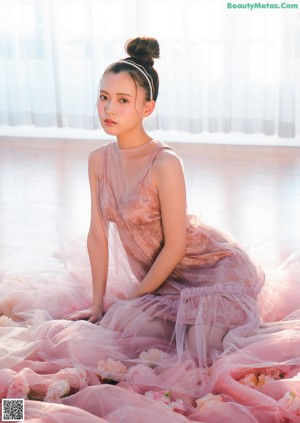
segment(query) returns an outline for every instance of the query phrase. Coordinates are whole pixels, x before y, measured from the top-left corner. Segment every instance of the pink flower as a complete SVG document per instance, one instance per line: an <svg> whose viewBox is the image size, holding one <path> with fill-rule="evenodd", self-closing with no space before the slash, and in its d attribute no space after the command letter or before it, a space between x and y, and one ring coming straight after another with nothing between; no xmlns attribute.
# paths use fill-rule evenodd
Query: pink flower
<svg viewBox="0 0 300 423"><path fill-rule="evenodd" d="M294 413L298 416L300 416L300 396L296 393L293 391L289 391L278 401L280 405Z"/></svg>
<svg viewBox="0 0 300 423"><path fill-rule="evenodd" d="M196 392L199 387L204 384L209 380L210 376L210 369L208 368L199 368L195 367L195 368L188 369L182 376L182 378L181 382L183 386L185 386L186 389L191 390L196 390L195 392L195 396L197 396Z"/></svg>
<svg viewBox="0 0 300 423"><path fill-rule="evenodd" d="M171 356L167 353L158 349L152 348L151 348L146 351L140 353L139 358L149 363L147 363L150 367L154 367L159 363L165 360Z"/></svg>
<svg viewBox="0 0 300 423"><path fill-rule="evenodd" d="M87 376L86 372L83 368L77 367L73 367L75 368L68 367L70 368L61 369L55 376L55 380L59 380L63 379L68 381L68 382L71 387L81 389L87 386L88 386L87 381Z"/></svg>
<svg viewBox="0 0 300 423"><path fill-rule="evenodd" d="M158 391L149 391L145 392L145 396L154 400L161 403L166 404L170 404L171 402L171 396L170 391L165 390L165 391L160 390Z"/></svg>
<svg viewBox="0 0 300 423"><path fill-rule="evenodd" d="M70 391L70 386L67 380L62 379L60 380L55 380L49 385L44 401L46 401L50 402L58 400L58 399L68 395Z"/></svg>
<svg viewBox="0 0 300 423"><path fill-rule="evenodd" d="M126 376L126 380L133 383L137 381L138 380L149 380L155 376L156 376L154 370L151 368L147 366L142 364L138 364L128 369L128 372Z"/></svg>
<svg viewBox="0 0 300 423"><path fill-rule="evenodd" d="M279 380L285 377L285 372L281 369L277 367L270 367L263 370L263 372L267 375L274 380Z"/></svg>
<svg viewBox="0 0 300 423"><path fill-rule="evenodd" d="M109 379L117 381L123 381L125 376L126 375L128 370L126 366L121 363L120 361L114 360L109 358L108 360L104 361L99 361L97 365L96 374L98 374L103 379Z"/></svg>
<svg viewBox="0 0 300 423"><path fill-rule="evenodd" d="M199 409L206 407L214 408L222 403L223 403L223 399L221 395L215 395L211 393L208 394L201 398L196 400L196 408Z"/></svg>
<svg viewBox="0 0 300 423"><path fill-rule="evenodd" d="M252 388L260 388L266 384L267 383L284 378L285 374L286 374L282 369L275 367L271 367L263 369L259 369L255 372L247 374L242 378L238 380L242 384Z"/></svg>
<svg viewBox="0 0 300 423"><path fill-rule="evenodd" d="M16 382L11 383L8 388L7 394L7 398L12 399L26 399L30 389L28 384L24 382L24 383L20 381L16 381Z"/></svg>

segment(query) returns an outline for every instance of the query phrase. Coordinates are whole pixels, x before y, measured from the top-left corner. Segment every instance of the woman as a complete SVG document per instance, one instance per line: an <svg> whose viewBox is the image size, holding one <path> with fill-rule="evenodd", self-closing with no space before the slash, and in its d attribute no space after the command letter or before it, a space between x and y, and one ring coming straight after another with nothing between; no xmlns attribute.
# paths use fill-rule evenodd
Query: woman
<svg viewBox="0 0 300 423"><path fill-rule="evenodd" d="M292 273L294 284L284 269L277 274L276 297L271 290L270 305L264 301L265 311L271 310L275 321L281 312L285 319L260 326L257 297L265 277L237 244L218 231L204 225L195 217L186 214L185 185L181 161L167 145L153 139L143 130L143 120L153 112L158 92L158 78L153 66L153 59L159 55L158 42L152 39L136 38L127 43L129 57L109 66L102 77L98 102L99 118L106 132L117 137L117 141L100 147L91 153L89 163L91 195L91 222L88 238L88 249L92 273L93 299L89 308L68 315L69 320L61 319L63 315L87 306L91 301L84 270L70 272L53 281L5 281L1 282L0 325L0 397L4 399L17 398L34 399L25 402L25 421L54 422L154 422L166 423L200 421L211 423L232 421L232 415L240 422L298 422L300 413L299 371L300 328L299 297L299 267ZM293 303L286 295L293 292Z"/></svg>
<svg viewBox="0 0 300 423"><path fill-rule="evenodd" d="M159 79L153 66L154 58L159 58L159 46L157 40L150 38L135 38L126 44L127 58L114 63L107 68L101 80L98 102L98 111L101 124L106 133L116 136L117 142L102 146L91 153L89 163L89 172L92 202L90 230L88 236L88 249L92 271L93 285L93 303L91 308L67 316L70 320L85 319L95 323L102 319L100 324L112 330L123 331L124 336L151 335L175 343L178 354L193 357L201 366L206 366L223 351L223 339L230 329L239 327L244 336L260 322L256 298L263 284L264 276L237 244L218 231L205 226L194 217L186 214L185 184L181 160L168 146L150 137L143 128L143 120L153 112L158 93ZM130 290L119 294L125 301L116 301L103 318L108 270L108 222L115 224L131 270L137 281Z"/></svg>

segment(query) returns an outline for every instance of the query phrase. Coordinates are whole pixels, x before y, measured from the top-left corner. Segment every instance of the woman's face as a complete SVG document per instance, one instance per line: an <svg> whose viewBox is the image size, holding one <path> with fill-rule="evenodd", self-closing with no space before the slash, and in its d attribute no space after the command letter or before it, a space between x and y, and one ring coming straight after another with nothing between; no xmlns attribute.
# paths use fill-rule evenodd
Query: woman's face
<svg viewBox="0 0 300 423"><path fill-rule="evenodd" d="M142 126L143 118L148 115L149 105L145 98L145 93L144 89L136 84L127 72L122 72L118 73L108 73L103 76L100 86L100 91L97 105L100 122L106 133L116 136L121 136L125 134L129 134L133 131Z"/></svg>

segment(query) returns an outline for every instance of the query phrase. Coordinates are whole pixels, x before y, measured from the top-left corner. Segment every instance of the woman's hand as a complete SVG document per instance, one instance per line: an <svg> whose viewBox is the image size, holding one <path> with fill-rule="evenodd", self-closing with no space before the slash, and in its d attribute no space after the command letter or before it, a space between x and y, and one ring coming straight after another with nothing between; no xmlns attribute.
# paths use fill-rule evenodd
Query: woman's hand
<svg viewBox="0 0 300 423"><path fill-rule="evenodd" d="M102 308L91 306L92 307L86 309L69 314L63 317L65 318L63 319L75 321L78 320L87 320L87 321L92 323L96 323L100 321L103 315Z"/></svg>

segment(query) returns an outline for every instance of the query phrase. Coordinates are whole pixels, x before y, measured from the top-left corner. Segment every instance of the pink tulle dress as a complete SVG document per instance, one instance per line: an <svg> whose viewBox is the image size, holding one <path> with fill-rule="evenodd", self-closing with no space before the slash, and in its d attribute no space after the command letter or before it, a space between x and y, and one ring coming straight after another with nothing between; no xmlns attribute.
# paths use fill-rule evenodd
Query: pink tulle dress
<svg viewBox="0 0 300 423"><path fill-rule="evenodd" d="M157 291L127 303L117 303L109 312L103 323L113 329L122 327L122 331L130 334L133 329L136 336L147 327L147 332L160 333L164 339L171 338L176 345L177 353L189 355L187 339L190 326L194 326L195 344L193 354L197 351L197 359L201 366L206 366L216 354L214 338L220 333L224 335L231 329L242 326L245 335L260 323L257 298L264 281L264 274L251 261L245 252L234 242L220 232L204 225L194 216L188 215L186 221L187 235L186 254L167 279ZM120 149L117 143L108 144L103 149L99 166L99 199L101 212L106 226L113 221L132 272L138 282L143 280L163 246L163 231L159 200L157 190L151 182L151 171L154 160L161 151L170 147L158 141L153 140L137 148ZM120 248L115 242L111 249L114 256ZM120 265L119 260L115 259L116 266ZM147 324L155 319L155 325Z"/></svg>
<svg viewBox="0 0 300 423"><path fill-rule="evenodd" d="M168 146L154 139L141 147L122 150L114 143L99 147L98 180L99 212L109 240L110 250L109 273L105 302L106 312L99 325L83 321L72 322L62 319L65 314L89 306L92 295L91 275L85 245L73 240L59 255L66 262L66 271L55 278L34 275L26 279L9 275L3 276L0 286L0 398L25 398L25 420L34 423L115 422L159 423L194 422L223 423L237 420L241 423L300 422L300 331L299 256L295 255L276 271L263 272L238 245L226 235L201 223L195 216L187 216L187 253L157 292L129 301L124 299L133 286L142 280L163 246L163 233L158 194L151 182L151 171L154 160Z"/></svg>

